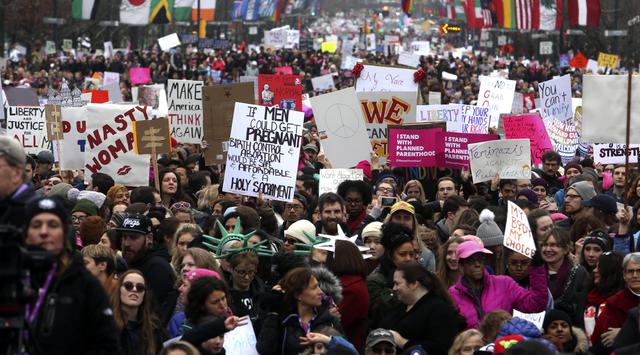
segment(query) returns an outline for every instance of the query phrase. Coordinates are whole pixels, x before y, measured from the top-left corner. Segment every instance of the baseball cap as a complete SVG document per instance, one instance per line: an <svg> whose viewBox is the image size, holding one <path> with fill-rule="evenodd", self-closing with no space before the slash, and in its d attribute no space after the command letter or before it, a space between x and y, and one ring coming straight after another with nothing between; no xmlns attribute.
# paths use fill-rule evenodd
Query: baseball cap
<svg viewBox="0 0 640 355"><path fill-rule="evenodd" d="M120 232L128 232L142 234L146 234L151 233L151 221L144 215L140 214L136 214L126 213L120 225L116 228L113 229Z"/></svg>
<svg viewBox="0 0 640 355"><path fill-rule="evenodd" d="M54 157L52 152L48 150L43 150L38 153L36 157L36 160L41 163L52 164L54 163Z"/></svg>
<svg viewBox="0 0 640 355"><path fill-rule="evenodd" d="M392 205L390 212L390 216L391 215L398 211L405 211L411 214L411 215L415 215L415 210L414 206L407 202L403 201L399 201Z"/></svg>
<svg viewBox="0 0 640 355"><path fill-rule="evenodd" d="M366 348L370 348L382 342L387 342L391 344L396 348L396 343L395 343L393 335L388 329L379 328L374 330L369 333L366 339L365 346Z"/></svg>
<svg viewBox="0 0 640 355"><path fill-rule="evenodd" d="M307 143L303 148L303 150L311 150L315 152L316 153L318 153L318 148L316 144L312 143Z"/></svg>
<svg viewBox="0 0 640 355"><path fill-rule="evenodd" d="M458 247L456 251L456 255L457 259L465 259L476 253L493 254L491 251L483 247L475 241L470 240L462 243L458 245Z"/></svg>
<svg viewBox="0 0 640 355"><path fill-rule="evenodd" d="M582 207L593 207L603 211L604 212L610 214L617 214L617 204L615 199L611 196L604 194L597 194L590 199L582 202Z"/></svg>

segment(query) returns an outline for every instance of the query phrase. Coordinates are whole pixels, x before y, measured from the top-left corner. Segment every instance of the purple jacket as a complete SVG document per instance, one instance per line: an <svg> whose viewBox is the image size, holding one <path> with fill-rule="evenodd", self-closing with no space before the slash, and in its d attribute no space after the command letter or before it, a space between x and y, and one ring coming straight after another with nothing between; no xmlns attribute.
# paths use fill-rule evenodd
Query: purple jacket
<svg viewBox="0 0 640 355"><path fill-rule="evenodd" d="M476 298L467 287L463 285L461 276L458 282L449 288L449 292L459 309L460 314L466 318L468 328L478 328L480 320L488 313L500 309L512 313L514 308L524 313L538 313L546 309L548 299L547 276L544 266L531 267L530 271L530 290L519 286L511 277L491 275L485 270L483 281L484 285L479 305Z"/></svg>

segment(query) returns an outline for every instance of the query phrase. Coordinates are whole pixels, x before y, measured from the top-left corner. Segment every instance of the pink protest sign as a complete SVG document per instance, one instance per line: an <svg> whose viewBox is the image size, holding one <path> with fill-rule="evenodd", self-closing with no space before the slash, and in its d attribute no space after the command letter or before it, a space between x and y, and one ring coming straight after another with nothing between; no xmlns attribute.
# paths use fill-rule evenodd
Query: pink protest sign
<svg viewBox="0 0 640 355"><path fill-rule="evenodd" d="M280 67L275 67L274 69L276 74L280 74L291 75L293 74L292 68L289 66L282 66Z"/></svg>
<svg viewBox="0 0 640 355"><path fill-rule="evenodd" d="M446 132L437 132L435 136L435 142L437 149L437 166L439 167L459 169L468 168L469 166L468 144L477 143L499 139L499 135L466 133Z"/></svg>
<svg viewBox="0 0 640 355"><path fill-rule="evenodd" d="M545 151L554 149L540 114L526 114L524 115L503 116L503 123L505 135L505 139L530 139L531 155L533 164L538 164L542 163L541 157Z"/></svg>
<svg viewBox="0 0 640 355"><path fill-rule="evenodd" d="M145 84L149 83L151 82L150 73L150 69L148 68L130 68L130 80L132 85Z"/></svg>
<svg viewBox="0 0 640 355"><path fill-rule="evenodd" d="M436 153L435 136L437 132L441 132L440 128L428 129L411 129L389 128L388 141L389 154L388 161L391 166L398 167L413 167L436 166Z"/></svg>

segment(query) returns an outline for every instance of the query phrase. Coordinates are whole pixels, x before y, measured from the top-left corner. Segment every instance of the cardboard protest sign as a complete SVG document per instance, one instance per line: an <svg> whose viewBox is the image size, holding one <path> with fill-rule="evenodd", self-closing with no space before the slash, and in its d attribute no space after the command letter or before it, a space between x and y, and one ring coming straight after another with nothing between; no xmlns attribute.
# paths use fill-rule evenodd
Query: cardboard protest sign
<svg viewBox="0 0 640 355"><path fill-rule="evenodd" d="M394 128L390 127L388 131L388 149L389 153L388 164L394 167L413 167L436 166L436 148L433 143L435 140L436 133L441 131L441 129L410 129Z"/></svg>
<svg viewBox="0 0 640 355"><path fill-rule="evenodd" d="M511 112L513 114L522 114L525 112L524 109L524 97L522 93L515 92L514 94L514 98L512 107Z"/></svg>
<svg viewBox="0 0 640 355"><path fill-rule="evenodd" d="M322 76L312 78L311 80L312 84L314 90L319 91L324 91L328 90L335 89L335 85L334 82L333 77L331 74L327 74Z"/></svg>
<svg viewBox="0 0 640 355"><path fill-rule="evenodd" d="M265 45L272 46L277 49L283 48L287 43L288 38L287 33L289 26L279 28L275 28L269 31L264 31L264 41Z"/></svg>
<svg viewBox="0 0 640 355"><path fill-rule="evenodd" d="M62 140L62 131L61 108L59 105L54 105L48 104L44 106L45 110L46 128L47 138L49 141L58 140Z"/></svg>
<svg viewBox="0 0 640 355"><path fill-rule="evenodd" d="M412 92L417 95L418 89L418 84L414 82L413 76L416 70L399 68L370 65L365 65L361 73L356 82L356 90L358 93L365 92L380 92L384 91L403 92Z"/></svg>
<svg viewBox="0 0 640 355"><path fill-rule="evenodd" d="M231 131L234 110L236 102L255 103L254 88L254 82L209 86L203 87L203 120L204 138L209 146L204 152L205 163L208 165L219 164L223 164L226 160L226 146L225 142L228 142Z"/></svg>
<svg viewBox="0 0 640 355"><path fill-rule="evenodd" d="M43 150L53 151L53 146L51 142L47 137L46 119L45 112L45 107L35 106L7 106L7 135L17 140L22 146L27 154L36 154Z"/></svg>
<svg viewBox="0 0 640 355"><path fill-rule="evenodd" d="M418 54L407 52L400 52L399 55L398 60L398 64L417 68L420 64L420 55Z"/></svg>
<svg viewBox="0 0 640 355"><path fill-rule="evenodd" d="M542 164L542 156L545 151L554 149L541 117L537 114L528 114L526 115L502 116L505 136L506 139L522 139L526 138L530 140L531 154L533 164Z"/></svg>
<svg viewBox="0 0 640 355"><path fill-rule="evenodd" d="M202 108L202 90L203 84L201 81L181 80L175 80L169 79L167 85L168 117L170 121L171 131L171 135L180 143L201 144L203 137Z"/></svg>
<svg viewBox="0 0 640 355"><path fill-rule="evenodd" d="M487 134L490 123L490 109L487 107L483 107L468 105L459 105L460 109L459 115L455 116L451 116L451 118L455 117L457 119L447 120L447 132L470 133Z"/></svg>
<svg viewBox="0 0 640 355"><path fill-rule="evenodd" d="M583 80L583 92L581 137L582 141L590 143L615 142L626 142L626 116L628 75L584 75ZM630 142L635 143L640 142L640 126L637 122L640 117L640 89L640 77L632 76L631 109Z"/></svg>
<svg viewBox="0 0 640 355"><path fill-rule="evenodd" d="M410 48L413 53L416 54L424 56L428 56L430 53L430 42L428 41L415 41L411 43Z"/></svg>
<svg viewBox="0 0 640 355"><path fill-rule="evenodd" d="M151 82L150 73L150 69L148 68L130 68L129 75L130 73L130 81L132 85L146 84L150 82Z"/></svg>
<svg viewBox="0 0 640 355"><path fill-rule="evenodd" d="M412 92L392 92L384 91L382 92L361 92L357 94L365 121L366 126L373 151L379 155L381 164L385 162L388 154L387 137L387 125L397 125L415 122L415 110L417 98L416 94Z"/></svg>
<svg viewBox="0 0 640 355"><path fill-rule="evenodd" d="M45 54L48 55L52 55L56 54L56 45L54 41L46 41L45 48Z"/></svg>
<svg viewBox="0 0 640 355"><path fill-rule="evenodd" d="M570 76L568 73L567 75L540 83L538 87L541 105L541 114L545 121L550 120L560 120L562 121L570 119L573 117L571 98L572 97Z"/></svg>
<svg viewBox="0 0 640 355"><path fill-rule="evenodd" d="M257 341L251 321L249 320L247 324L238 327L231 331L225 333L223 346L226 354L233 355L259 355L256 349Z"/></svg>
<svg viewBox="0 0 640 355"><path fill-rule="evenodd" d="M173 48L177 47L181 45L180 39L176 33L173 33L166 36L158 38L158 43L162 51L166 52Z"/></svg>
<svg viewBox="0 0 640 355"><path fill-rule="evenodd" d="M474 183L477 183L491 180L498 174L501 179L531 179L531 161L530 144L528 139L512 139L510 140L499 140L473 144L468 145L471 171Z"/></svg>
<svg viewBox="0 0 640 355"><path fill-rule="evenodd" d="M171 152L171 136L169 119L163 118L165 119L160 119L137 121L133 121L133 133L135 150L136 154L162 154Z"/></svg>
<svg viewBox="0 0 640 355"><path fill-rule="evenodd" d="M85 170L85 182L88 183L92 173L100 172L112 176L115 182L130 186L149 186L149 170L150 156L134 154L134 142L132 122L138 120L148 120L150 116L148 107L134 105L90 104L86 106L86 121Z"/></svg>
<svg viewBox="0 0 640 355"><path fill-rule="evenodd" d="M73 170L84 169L85 157L85 150L87 134L86 117L86 107L61 107L62 133L62 140L57 142L60 150L60 158L59 162L62 170Z"/></svg>
<svg viewBox="0 0 640 355"><path fill-rule="evenodd" d="M63 39L62 42L62 50L65 52L70 52L73 48L73 40L69 39Z"/></svg>
<svg viewBox="0 0 640 355"><path fill-rule="evenodd" d="M593 155L595 163L599 163L604 165L609 164L625 164L625 158L626 144L609 144L595 144L593 147ZM640 144L632 144L629 148L629 163L638 163L638 157L640 154Z"/></svg>
<svg viewBox="0 0 640 355"><path fill-rule="evenodd" d="M273 107L236 103L234 111L231 133L228 146L225 176L222 191L257 197L261 193L267 198L288 202L292 201L295 190L296 177L304 118L304 114L300 112Z"/></svg>
<svg viewBox="0 0 640 355"><path fill-rule="evenodd" d="M507 212L507 220L505 230L505 236L503 241L503 245L508 248L530 258L532 258L536 250L536 246L527 216L523 210L517 205L511 201L508 201Z"/></svg>
<svg viewBox="0 0 640 355"><path fill-rule="evenodd" d="M459 117L461 113L461 104L453 104L445 105L432 104L428 105L416 105L416 122L448 122L450 121L455 122L459 121Z"/></svg>
<svg viewBox="0 0 640 355"><path fill-rule="evenodd" d="M552 55L553 53L553 42L551 41L541 41L539 44L539 51L540 55Z"/></svg>
<svg viewBox="0 0 640 355"><path fill-rule="evenodd" d="M435 135L435 144L437 148L436 159L436 166L445 168L460 169L465 169L469 167L469 162L468 145L471 144L500 139L498 135L484 134L457 133L453 132L437 132Z"/></svg>
<svg viewBox="0 0 640 355"><path fill-rule="evenodd" d="M298 30L287 30L286 33L286 43L284 47L288 49L296 48L299 46L300 36L300 31Z"/></svg>
<svg viewBox="0 0 640 355"><path fill-rule="evenodd" d="M282 75L258 74L258 87L259 91L258 104L266 106L277 106L286 109L300 111L302 110L301 98L302 92L302 79L300 75Z"/></svg>
<svg viewBox="0 0 640 355"><path fill-rule="evenodd" d="M353 167L363 160L369 160L371 148L363 115L354 89L353 87L310 98L311 104L318 129L322 147L327 157L335 168L349 168Z"/></svg>
<svg viewBox="0 0 640 355"><path fill-rule="evenodd" d="M491 127L497 127L500 114L505 113L510 113L513 103L516 81L498 77L480 76L480 88L478 96L478 101L477 105L489 109L490 120L489 125Z"/></svg>
<svg viewBox="0 0 640 355"><path fill-rule="evenodd" d="M362 169L321 169L320 172L319 186L319 190L318 195L328 192L332 192L336 193L339 184L345 181L350 180L363 180L363 173Z"/></svg>
<svg viewBox="0 0 640 355"><path fill-rule="evenodd" d="M119 84L120 80L120 74L116 72L110 72L106 71L103 75L102 84L103 87L114 83Z"/></svg>
<svg viewBox="0 0 640 355"><path fill-rule="evenodd" d="M598 67L614 69L617 69L619 66L619 56L617 55L600 52L598 56L597 63L598 61Z"/></svg>
<svg viewBox="0 0 640 355"><path fill-rule="evenodd" d="M429 105L440 105L441 103L441 92L437 92L431 91L428 94L428 101Z"/></svg>

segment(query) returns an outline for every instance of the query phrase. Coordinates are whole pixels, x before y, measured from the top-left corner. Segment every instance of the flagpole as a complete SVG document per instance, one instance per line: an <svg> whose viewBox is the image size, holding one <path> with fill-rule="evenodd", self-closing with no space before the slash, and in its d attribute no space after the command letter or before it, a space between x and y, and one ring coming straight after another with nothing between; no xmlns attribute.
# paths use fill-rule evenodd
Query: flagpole
<svg viewBox="0 0 640 355"><path fill-rule="evenodd" d="M629 65L628 73L627 104L626 121L625 152L625 186L623 198L624 198L624 207L626 211L628 204L628 200L626 196L630 186L630 174L629 159L630 133L631 111L632 89L633 65Z"/></svg>

